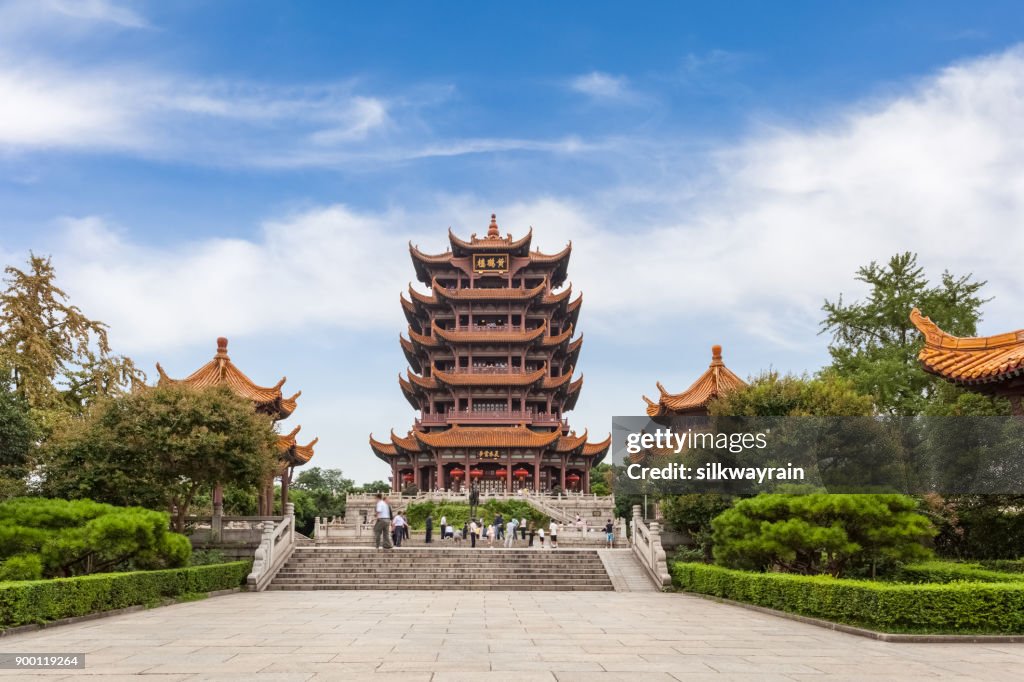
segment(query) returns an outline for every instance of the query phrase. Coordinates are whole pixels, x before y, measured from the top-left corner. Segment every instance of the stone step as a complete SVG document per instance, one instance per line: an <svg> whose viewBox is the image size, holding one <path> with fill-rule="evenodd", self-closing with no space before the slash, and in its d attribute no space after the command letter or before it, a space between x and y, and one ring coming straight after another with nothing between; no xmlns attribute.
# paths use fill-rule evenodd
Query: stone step
<svg viewBox="0 0 1024 682"><path fill-rule="evenodd" d="M507 586L509 585L464 586L459 584L447 584L442 587L431 588L425 586L421 583L381 583L369 585L328 584L306 585L283 584L274 582L266 589L271 590L417 590L444 591L556 591L560 592L571 591L613 591L612 585L590 586L564 586L554 587L544 584Z"/></svg>

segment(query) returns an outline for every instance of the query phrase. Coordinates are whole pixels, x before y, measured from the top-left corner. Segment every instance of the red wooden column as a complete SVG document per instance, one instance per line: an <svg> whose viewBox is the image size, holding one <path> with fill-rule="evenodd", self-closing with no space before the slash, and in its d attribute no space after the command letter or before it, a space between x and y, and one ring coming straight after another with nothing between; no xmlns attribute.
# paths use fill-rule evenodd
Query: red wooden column
<svg viewBox="0 0 1024 682"><path fill-rule="evenodd" d="M439 491L444 489L443 471L440 455L438 454L435 461L437 480L437 490Z"/></svg>
<svg viewBox="0 0 1024 682"><path fill-rule="evenodd" d="M566 456L561 456L561 468L560 475L561 479L560 486L563 493L566 489L566 480L567 458Z"/></svg>
<svg viewBox="0 0 1024 682"><path fill-rule="evenodd" d="M540 489L540 455L538 452L534 465L534 491L539 493Z"/></svg>
<svg viewBox="0 0 1024 682"><path fill-rule="evenodd" d="M508 460L506 472L506 492L511 494L512 490L512 462L511 451L509 451L508 456Z"/></svg>
<svg viewBox="0 0 1024 682"><path fill-rule="evenodd" d="M586 495L590 493L590 469L589 465L585 461L584 466L583 487L583 491Z"/></svg>

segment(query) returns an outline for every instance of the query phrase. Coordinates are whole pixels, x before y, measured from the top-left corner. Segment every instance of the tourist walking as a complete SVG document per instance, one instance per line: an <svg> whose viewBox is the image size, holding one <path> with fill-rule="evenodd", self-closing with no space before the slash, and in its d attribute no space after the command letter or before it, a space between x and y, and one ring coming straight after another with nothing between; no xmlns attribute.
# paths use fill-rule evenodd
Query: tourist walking
<svg viewBox="0 0 1024 682"><path fill-rule="evenodd" d="M446 539L447 531L447 520L445 515L442 515L440 521L440 525L442 536L442 540Z"/></svg>
<svg viewBox="0 0 1024 682"><path fill-rule="evenodd" d="M525 541L527 536L527 521L525 517L520 519L519 526L520 531L521 535L521 539Z"/></svg>
<svg viewBox="0 0 1024 682"><path fill-rule="evenodd" d="M428 514L425 520L425 544L430 544L432 541L433 522L432 515Z"/></svg>
<svg viewBox="0 0 1024 682"><path fill-rule="evenodd" d="M514 546L516 539L519 522L514 518L506 524L506 537L504 545L507 548Z"/></svg>
<svg viewBox="0 0 1024 682"><path fill-rule="evenodd" d="M577 513L575 520L575 525L578 532L581 536L583 534L584 526L584 522L581 516Z"/></svg>
<svg viewBox="0 0 1024 682"><path fill-rule="evenodd" d="M542 526L541 528L538 529L538 548L543 549L545 546L545 532Z"/></svg>
<svg viewBox="0 0 1024 682"><path fill-rule="evenodd" d="M612 549L614 541L614 527L611 519L608 519L605 525L604 530L606 537L607 547Z"/></svg>
<svg viewBox="0 0 1024 682"><path fill-rule="evenodd" d="M495 527L492 523L492 525L487 526L486 534L487 536L488 546L493 550L493 544L496 534Z"/></svg>
<svg viewBox="0 0 1024 682"><path fill-rule="evenodd" d="M383 494L377 493L377 501L375 507L375 513L376 519L374 527L374 533L375 549L380 550L383 542L384 549L389 550L393 547L390 535L391 517L391 508Z"/></svg>
<svg viewBox="0 0 1024 682"><path fill-rule="evenodd" d="M479 531L479 527L476 520L470 521L470 533L471 547L475 548L478 536Z"/></svg>
<svg viewBox="0 0 1024 682"><path fill-rule="evenodd" d="M528 532L529 538L528 547L533 547L536 530L534 522L530 520L526 528L524 528L524 533Z"/></svg>
<svg viewBox="0 0 1024 682"><path fill-rule="evenodd" d="M401 547L402 542L405 537L405 521L401 513L397 513L392 523L393 529L393 539L395 547Z"/></svg>
<svg viewBox="0 0 1024 682"><path fill-rule="evenodd" d="M551 548L555 549L559 548L557 542L559 526L556 520L552 519L549 527Z"/></svg>

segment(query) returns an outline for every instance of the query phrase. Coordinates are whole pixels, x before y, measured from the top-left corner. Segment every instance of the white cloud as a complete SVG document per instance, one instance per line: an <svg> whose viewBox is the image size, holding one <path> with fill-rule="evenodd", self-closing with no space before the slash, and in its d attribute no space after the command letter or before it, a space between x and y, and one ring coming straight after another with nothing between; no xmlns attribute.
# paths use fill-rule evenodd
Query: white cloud
<svg viewBox="0 0 1024 682"><path fill-rule="evenodd" d="M70 234L76 252L64 259L77 301L114 325L134 349L182 343L229 331L262 332L277 324L269 311L286 309L293 324L401 329L396 297L413 272L404 252L410 238L428 250L443 251L445 224L462 233L484 230L487 214L496 209L503 231L523 232L530 223L538 228L536 243L550 252L573 240L572 280L587 295L587 330L616 333L626 324L637 324L637 335L679 333L713 316L777 345L821 345L814 336L823 298L853 291L852 273L858 266L903 250L917 251L930 271L945 267L990 279L989 293L998 297L989 307L992 331L1021 326L1015 304L1023 295L1018 258L1024 247L1024 111L1024 52L1016 51L952 66L898 97L856 106L831 122L809 129L790 127L759 130L742 143L719 151L698 195L669 176L653 177L636 168L636 184L579 198L553 196L490 204L481 197L439 197L434 204L373 213L333 205L269 221L258 240L206 240L163 250L135 246L94 225L77 225Z"/></svg>
<svg viewBox="0 0 1024 682"><path fill-rule="evenodd" d="M150 22L129 4L107 0L8 0L0 3L0 34L8 38L28 42L38 40L40 36L54 36L83 35L101 28L126 29L138 29L151 28Z"/></svg>
<svg viewBox="0 0 1024 682"><path fill-rule="evenodd" d="M596 99L611 100L620 100L631 99L634 95L628 85L628 79L623 76L615 76L598 71L594 71L574 78L569 82L570 89Z"/></svg>

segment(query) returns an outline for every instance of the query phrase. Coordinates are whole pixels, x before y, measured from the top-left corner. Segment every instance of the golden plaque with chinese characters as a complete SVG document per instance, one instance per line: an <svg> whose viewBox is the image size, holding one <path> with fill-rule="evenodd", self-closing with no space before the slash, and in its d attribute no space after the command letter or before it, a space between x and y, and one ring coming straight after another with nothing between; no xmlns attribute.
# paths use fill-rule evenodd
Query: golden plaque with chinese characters
<svg viewBox="0 0 1024 682"><path fill-rule="evenodd" d="M509 257L504 254L477 254L473 256L473 268L476 273L505 273L509 270L508 265Z"/></svg>

